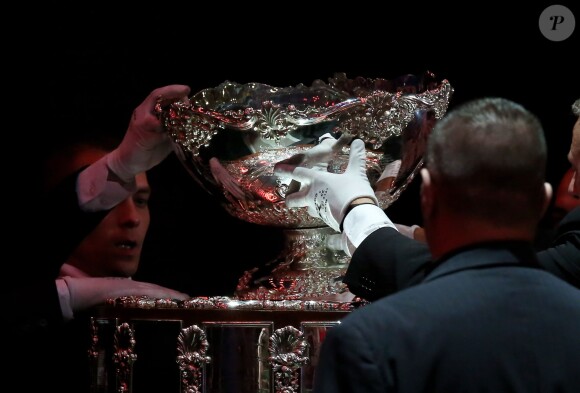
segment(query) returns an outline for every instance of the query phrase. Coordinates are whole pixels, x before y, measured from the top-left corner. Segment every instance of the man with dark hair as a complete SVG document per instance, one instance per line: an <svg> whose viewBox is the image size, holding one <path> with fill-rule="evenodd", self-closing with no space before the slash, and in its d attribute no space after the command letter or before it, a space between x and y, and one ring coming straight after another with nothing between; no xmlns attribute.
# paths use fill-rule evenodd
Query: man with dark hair
<svg viewBox="0 0 580 393"><path fill-rule="evenodd" d="M183 300L188 298L187 294L154 284L117 277L82 277L65 273L59 278L59 272L63 264L79 244L117 206L138 190L138 176L163 161L172 150L171 142L154 111L155 105L163 105L176 100L186 100L190 90L186 85L168 85L154 90L135 110L123 139L114 149L87 166L79 168L56 184L51 184L49 193L34 195L36 203L30 205L25 213L34 220L24 220L28 230L25 234L30 244L29 249L17 248L27 258L15 258L4 265L4 279L1 289L2 298L6 300L2 316L0 336L7 340L3 348L7 366L3 368L3 382L8 386L17 386L19 391L55 390L61 392L83 390L66 379L74 377L73 372L64 368L61 357L63 332L78 315L110 298L136 295ZM16 247L21 240L23 226L18 222L18 229L8 234L11 247Z"/></svg>

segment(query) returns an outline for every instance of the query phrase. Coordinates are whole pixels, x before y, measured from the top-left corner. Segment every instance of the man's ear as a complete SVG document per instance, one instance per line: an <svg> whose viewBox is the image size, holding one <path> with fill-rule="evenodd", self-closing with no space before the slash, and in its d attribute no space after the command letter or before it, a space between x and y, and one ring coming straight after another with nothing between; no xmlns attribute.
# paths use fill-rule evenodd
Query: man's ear
<svg viewBox="0 0 580 393"><path fill-rule="evenodd" d="M571 178L568 188L568 192L574 196L575 197L580 198L580 175L578 175L578 171L574 171Z"/></svg>
<svg viewBox="0 0 580 393"><path fill-rule="evenodd" d="M550 183L545 182L544 184L544 188L545 198L542 212L542 216L545 214L550 204L553 194L553 189Z"/></svg>
<svg viewBox="0 0 580 393"><path fill-rule="evenodd" d="M433 187L430 176L429 172L425 167L420 170L422 181L420 192L421 200L421 206L423 217L427 217L431 214L433 207Z"/></svg>

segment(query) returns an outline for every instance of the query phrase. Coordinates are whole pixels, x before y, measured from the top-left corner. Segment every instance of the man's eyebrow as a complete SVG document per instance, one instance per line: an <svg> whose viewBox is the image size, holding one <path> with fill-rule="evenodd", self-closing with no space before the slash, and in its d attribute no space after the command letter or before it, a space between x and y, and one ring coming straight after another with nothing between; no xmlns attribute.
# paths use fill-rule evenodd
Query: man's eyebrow
<svg viewBox="0 0 580 393"><path fill-rule="evenodd" d="M150 186L141 186L143 187L139 187L136 191L136 195L137 193L142 194L146 193L149 194L150 194L152 190Z"/></svg>

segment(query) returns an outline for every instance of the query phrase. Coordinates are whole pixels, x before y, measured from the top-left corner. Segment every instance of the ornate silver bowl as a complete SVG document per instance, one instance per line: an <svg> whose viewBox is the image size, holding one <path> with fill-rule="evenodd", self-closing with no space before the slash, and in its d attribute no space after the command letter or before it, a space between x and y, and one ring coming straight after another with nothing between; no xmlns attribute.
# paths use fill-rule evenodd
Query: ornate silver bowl
<svg viewBox="0 0 580 393"><path fill-rule="evenodd" d="M445 114L453 89L447 80L437 81L432 73L419 77L407 75L393 80L362 78L348 79L345 74L336 74L326 83L318 79L309 86L303 85L282 88L259 83L240 84L226 81L214 88L205 89L192 96L189 103L176 102L165 107L157 106L157 112L172 139L177 156L191 175L207 192L216 197L229 214L247 222L284 229L286 244L276 259L259 268L248 271L240 279L235 292L236 297L243 300L333 299L348 290L340 280L350 260L345 253L330 246L332 237L338 235L321 220L310 216L305 208L288 208L284 203L292 178L274 172L274 165L315 146L320 136L326 133L336 135L347 134L364 140L367 147L367 174L383 209L395 202L420 169L427 137L435 122ZM343 172L348 161L349 149L347 145L330 158L326 170L337 173Z"/></svg>

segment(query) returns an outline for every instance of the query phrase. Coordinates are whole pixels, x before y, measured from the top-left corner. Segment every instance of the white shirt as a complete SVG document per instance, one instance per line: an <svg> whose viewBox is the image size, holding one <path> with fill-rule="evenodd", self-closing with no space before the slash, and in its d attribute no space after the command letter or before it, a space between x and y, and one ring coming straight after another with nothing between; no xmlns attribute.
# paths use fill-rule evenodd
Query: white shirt
<svg viewBox="0 0 580 393"><path fill-rule="evenodd" d="M109 173L109 169L106 164L107 154L105 156L85 169L78 175L76 187L79 205L84 211L93 211L106 210L112 208L132 194L136 186L135 182L123 185L119 183L108 180ZM75 267L68 264L63 264L56 282L59 300L63 316L66 321L73 319L74 315L71 305L71 295L68 287L65 281L62 277L66 276L73 277L90 277L87 273Z"/></svg>

